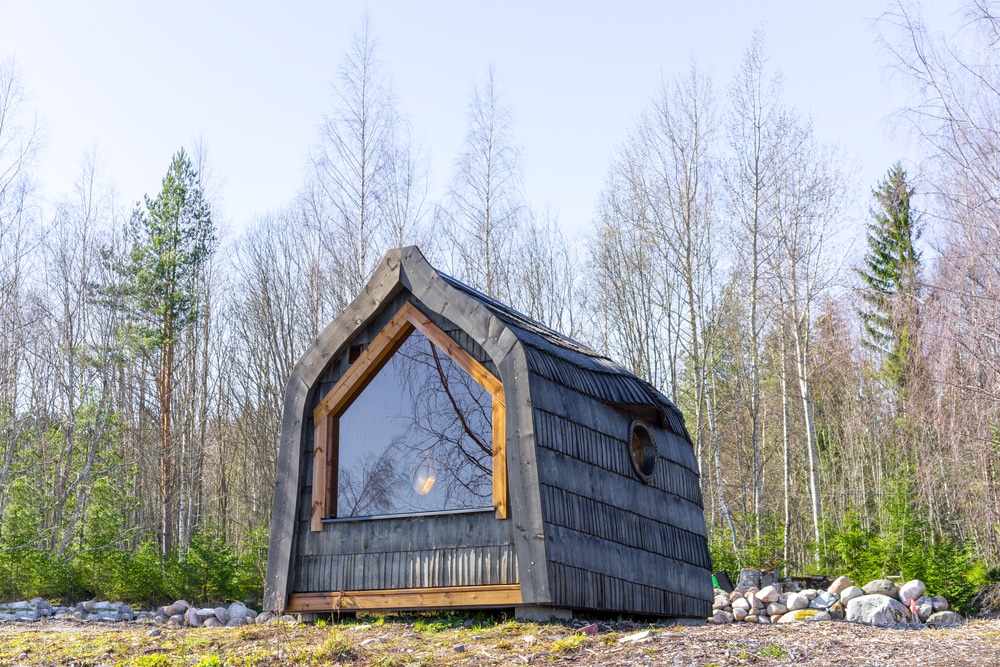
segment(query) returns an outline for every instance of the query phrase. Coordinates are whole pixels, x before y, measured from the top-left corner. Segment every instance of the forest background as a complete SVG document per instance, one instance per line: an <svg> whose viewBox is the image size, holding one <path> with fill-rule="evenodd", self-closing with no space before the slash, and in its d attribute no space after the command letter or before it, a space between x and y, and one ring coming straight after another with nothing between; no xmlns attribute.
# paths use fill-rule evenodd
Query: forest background
<svg viewBox="0 0 1000 667"><path fill-rule="evenodd" d="M750 32L742 63L723 85L712 81L693 61L664 79L610 160L591 228L577 240L564 237L556 214L526 199L513 111L504 100L501 73L488 68L468 96L466 139L443 197L430 198L426 165L379 58L374 26L363 20L334 80L334 99L313 145L301 192L282 209L256 218L230 239L218 233L209 156L201 147L164 157L166 176L135 206L118 201L93 156L84 161L75 188L52 207L42 205L35 165L41 145L28 90L13 60L0 64L0 597L116 598L131 601L253 599L261 595L285 379L302 351L358 292L387 248L413 244L459 279L614 358L654 384L683 409L701 469L706 522L716 569L779 563L785 571L917 578L963 605L979 587L996 582L1000 563L1000 101L1000 6L987 0L967 4L961 35L944 38L928 29L913 6L900 4L878 22L883 46L912 93L900 116L918 149L876 183L857 184L843 155L815 137L809 118L783 101L780 71L769 62L764 32ZM871 196L866 238L848 238L858 188Z"/></svg>

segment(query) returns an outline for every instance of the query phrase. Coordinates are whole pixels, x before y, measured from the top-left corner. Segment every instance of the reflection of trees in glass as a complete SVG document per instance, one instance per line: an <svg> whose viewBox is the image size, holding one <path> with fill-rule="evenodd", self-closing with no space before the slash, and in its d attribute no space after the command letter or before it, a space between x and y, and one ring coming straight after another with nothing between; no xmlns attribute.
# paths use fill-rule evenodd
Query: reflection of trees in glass
<svg viewBox="0 0 1000 667"><path fill-rule="evenodd" d="M457 364L416 330L340 418L337 517L491 507L492 503L492 396Z"/></svg>
<svg viewBox="0 0 1000 667"><path fill-rule="evenodd" d="M432 457L438 468L436 486L441 484L446 508L465 508L490 506L492 498L492 396L469 375L423 336L413 335L407 342L414 341L413 345L405 346L396 354L410 362L404 365L407 374L402 376L413 399L413 412L405 437L408 442L421 444L423 455Z"/></svg>
<svg viewBox="0 0 1000 667"><path fill-rule="evenodd" d="M405 481L398 473L392 446L380 452L370 452L360 464L340 470L338 493L338 514L343 517L364 516L391 513L397 509L397 497Z"/></svg>

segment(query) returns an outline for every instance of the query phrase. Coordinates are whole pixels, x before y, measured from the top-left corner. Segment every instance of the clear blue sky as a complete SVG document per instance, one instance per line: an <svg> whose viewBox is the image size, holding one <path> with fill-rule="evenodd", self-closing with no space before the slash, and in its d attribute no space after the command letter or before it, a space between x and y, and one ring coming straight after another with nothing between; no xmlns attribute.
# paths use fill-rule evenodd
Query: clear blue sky
<svg viewBox="0 0 1000 667"><path fill-rule="evenodd" d="M463 138L468 97L473 82L494 64L515 117L515 132L522 148L527 196L538 205L550 204L570 232L587 228L613 151L654 93L661 77L683 70L692 56L714 76L721 102L755 26L765 28L772 65L784 73L786 101L813 117L817 136L840 145L856 175L861 200L894 160L913 158L902 143L886 134L885 118L898 104L886 83L885 58L876 44L872 21L886 6L881 0L726 2L361 2L357 1L247 2L51 2L0 0L0 57L15 57L47 139L37 174L49 198L69 191L84 152L96 147L123 203L156 191L174 150L202 140L208 150L226 220L236 230L255 214L286 205L303 182L308 147L324 112L331 110L330 87L352 35L367 10L402 111L431 157L433 198L449 177Z"/></svg>

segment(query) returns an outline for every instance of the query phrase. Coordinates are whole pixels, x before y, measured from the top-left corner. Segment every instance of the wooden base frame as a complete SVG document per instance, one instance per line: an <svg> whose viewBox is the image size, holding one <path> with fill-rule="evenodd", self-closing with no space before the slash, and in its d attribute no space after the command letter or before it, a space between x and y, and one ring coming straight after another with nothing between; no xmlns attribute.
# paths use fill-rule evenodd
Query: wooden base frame
<svg viewBox="0 0 1000 667"><path fill-rule="evenodd" d="M387 590L324 592L320 593L298 593L290 595L285 611L299 613L345 611L364 611L371 610L392 611L416 609L497 607L507 607L523 604L520 584L507 585L498 585Z"/></svg>

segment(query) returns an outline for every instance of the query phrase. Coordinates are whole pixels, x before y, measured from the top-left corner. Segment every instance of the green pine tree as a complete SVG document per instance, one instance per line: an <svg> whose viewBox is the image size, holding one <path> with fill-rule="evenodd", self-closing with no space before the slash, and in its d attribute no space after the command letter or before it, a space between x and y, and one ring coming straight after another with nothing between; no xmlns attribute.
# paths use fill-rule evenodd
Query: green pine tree
<svg viewBox="0 0 1000 667"><path fill-rule="evenodd" d="M148 359L157 371L155 382L160 406L160 441L162 546L165 554L171 550L173 507L172 482L172 426L171 413L175 367L175 352L182 333L197 322L201 314L204 269L216 243L210 204L206 201L198 174L182 148L173 158L156 199L145 196L145 206L136 206L126 230L129 252L120 268L129 322L124 332L127 346Z"/></svg>
<svg viewBox="0 0 1000 667"><path fill-rule="evenodd" d="M901 165L897 162L873 191L875 203L872 209L873 220L868 225L868 247L863 266L858 272L864 284L861 294L866 307L860 314L864 332L863 343L880 357L878 376L900 399L904 396L910 374L910 364L918 313L920 254L914 248L919 232L911 205L913 190Z"/></svg>

